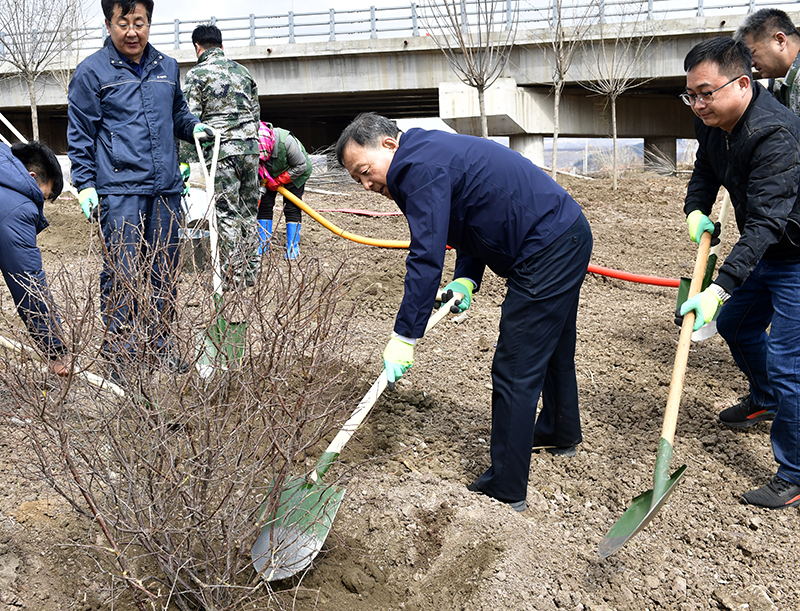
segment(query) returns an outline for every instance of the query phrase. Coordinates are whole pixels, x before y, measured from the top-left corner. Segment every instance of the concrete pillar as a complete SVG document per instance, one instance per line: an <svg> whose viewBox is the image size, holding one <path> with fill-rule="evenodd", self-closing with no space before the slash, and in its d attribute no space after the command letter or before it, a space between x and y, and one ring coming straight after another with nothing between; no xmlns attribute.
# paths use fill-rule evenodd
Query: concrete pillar
<svg viewBox="0 0 800 611"><path fill-rule="evenodd" d="M644 164L646 169L649 169L661 174L670 174L676 171L677 167L677 139L673 137L644 137Z"/></svg>
<svg viewBox="0 0 800 611"><path fill-rule="evenodd" d="M509 136L509 145L511 149L518 152L538 166L544 166L544 136L540 134L518 134Z"/></svg>

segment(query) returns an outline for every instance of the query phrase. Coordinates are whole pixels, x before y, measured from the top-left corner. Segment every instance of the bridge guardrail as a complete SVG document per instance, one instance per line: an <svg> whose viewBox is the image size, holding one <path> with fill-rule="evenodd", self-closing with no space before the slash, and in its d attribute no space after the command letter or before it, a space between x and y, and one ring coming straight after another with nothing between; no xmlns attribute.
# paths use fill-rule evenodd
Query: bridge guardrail
<svg viewBox="0 0 800 611"><path fill-rule="evenodd" d="M372 38L415 37L426 35L427 24L435 21L426 19L424 4L411 3L407 5L350 10L330 9L324 12L296 12L274 15L256 15L198 20L153 21L150 30L150 41L155 47L178 49L191 47L191 34L197 24L214 23L221 29L226 47L302 43ZM742 14L766 7L800 10L800 2L791 0L633 0L562 0L562 23L567 27L587 18L596 22L635 19L646 13L648 19L672 19L720 14ZM520 0L517 21L519 30L547 29L556 20L554 0ZM83 29L75 38L82 54L101 48L107 36L105 24ZM516 13L512 9L517 0L503 0L495 4L495 22L509 28L508 20ZM461 6L468 16L476 14L479 0L461 0ZM2 32L0 32L0 58L5 51Z"/></svg>

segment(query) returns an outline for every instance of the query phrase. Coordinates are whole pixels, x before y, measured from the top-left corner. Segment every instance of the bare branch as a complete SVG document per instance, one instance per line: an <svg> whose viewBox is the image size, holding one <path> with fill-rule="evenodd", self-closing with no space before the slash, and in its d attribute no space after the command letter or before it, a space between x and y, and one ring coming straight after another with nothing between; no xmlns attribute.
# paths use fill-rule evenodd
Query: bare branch
<svg viewBox="0 0 800 611"><path fill-rule="evenodd" d="M462 82L478 91L481 114L482 136L488 137L484 98L484 93L502 74L509 60L516 36L519 11L519 0L512 0L510 4L505 0L428 0L422 5L421 18L434 42L443 53L456 76Z"/></svg>

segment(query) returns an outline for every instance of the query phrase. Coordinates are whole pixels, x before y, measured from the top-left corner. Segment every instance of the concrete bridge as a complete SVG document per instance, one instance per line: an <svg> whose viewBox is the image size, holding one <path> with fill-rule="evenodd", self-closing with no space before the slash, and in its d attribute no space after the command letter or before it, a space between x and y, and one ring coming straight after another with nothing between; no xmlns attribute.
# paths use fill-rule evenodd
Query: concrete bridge
<svg viewBox="0 0 800 611"><path fill-rule="evenodd" d="M248 67L258 84L263 119L294 131L311 150L333 143L341 130L358 112L373 110L394 118L439 117L460 133L479 133L477 93L459 82L431 36L410 35L378 39L354 40L327 40L303 43L283 42L238 46L226 44L226 55ZM708 37L733 33L745 15L720 14L664 20L650 20L630 25L626 37L654 36L648 57L637 66L636 80L644 83L618 98L618 136L644 138L646 145L674 158L676 138L693 138L692 113L677 97L684 87L683 59L692 46ZM509 136L511 146L540 164L543 160L543 139L553 132L552 70L549 61L551 28L525 29L520 26L509 65L486 96L490 135ZM604 99L590 93L578 83L589 79L590 53L585 45L577 50L561 103L560 134L565 137L605 137L611 134L610 119ZM66 98L64 85L53 72L37 82L41 137L63 152L66 147ZM0 110L23 134L30 135L30 107L26 85L14 78L0 80ZM184 73L196 62L194 52L176 41L177 49L170 49L151 34L151 43L178 60ZM602 26L594 26L583 38L584 42L603 40ZM8 130L0 124L0 133L9 138ZM800 13L789 13L799 23ZM783 8L800 8L800 2Z"/></svg>

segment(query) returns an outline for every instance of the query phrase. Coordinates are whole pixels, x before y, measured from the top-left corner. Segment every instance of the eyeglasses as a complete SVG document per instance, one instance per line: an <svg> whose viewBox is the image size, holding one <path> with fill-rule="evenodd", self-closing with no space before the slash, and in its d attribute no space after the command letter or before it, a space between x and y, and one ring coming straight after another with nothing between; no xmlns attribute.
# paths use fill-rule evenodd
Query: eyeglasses
<svg viewBox="0 0 800 611"><path fill-rule="evenodd" d="M112 26L118 30L122 30L126 32L132 29L137 32L141 32L150 25L149 23L137 22L130 24L126 22L120 22Z"/></svg>
<svg viewBox="0 0 800 611"><path fill-rule="evenodd" d="M709 92L691 94L684 92L679 95L680 99L688 106L693 106L699 99L705 104L709 104L713 102L713 94L741 78L747 75L740 75L717 88Z"/></svg>

